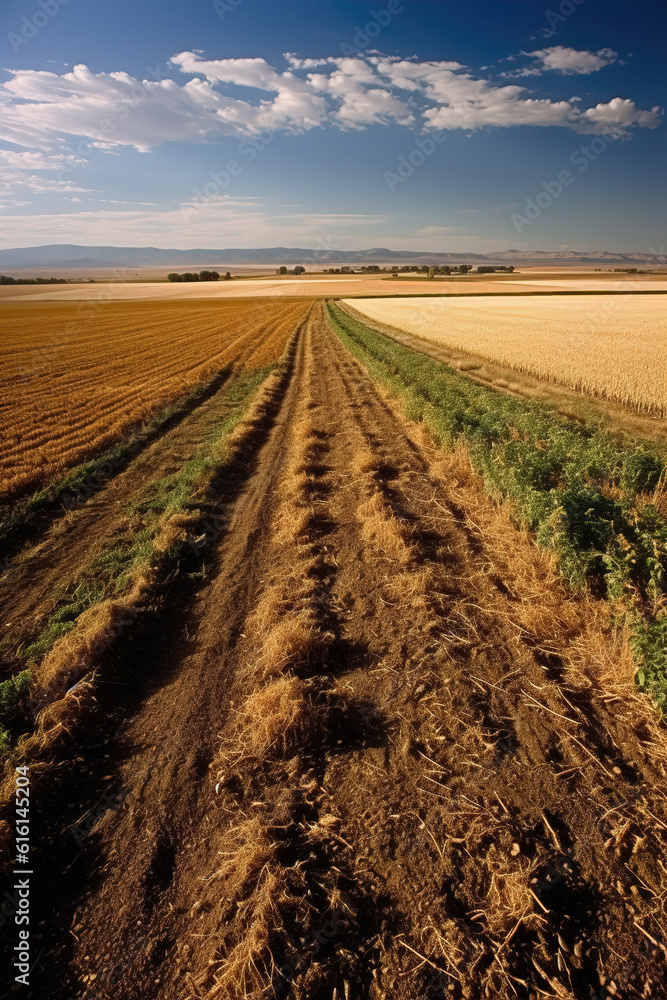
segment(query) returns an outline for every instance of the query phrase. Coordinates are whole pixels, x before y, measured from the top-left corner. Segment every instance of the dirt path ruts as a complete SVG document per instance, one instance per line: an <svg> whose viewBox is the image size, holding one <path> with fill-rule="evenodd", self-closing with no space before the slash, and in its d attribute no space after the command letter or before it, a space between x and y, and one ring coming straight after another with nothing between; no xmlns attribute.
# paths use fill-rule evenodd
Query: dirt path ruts
<svg viewBox="0 0 667 1000"><path fill-rule="evenodd" d="M350 998L529 997L664 996L663 888L666 855L665 736L642 701L605 674L627 653L599 607L569 597L544 556L485 498L461 455L443 460L405 423L331 334L317 305L297 344L290 384L252 478L234 505L210 581L134 650L153 688L118 719L109 721L79 759L67 762L71 807L49 803L54 839L48 866L68 857L77 888L59 908L72 926L71 936L46 925L40 976L49 996L123 1000L280 995L325 1000L350 994ZM119 799L97 804L106 789Z"/></svg>

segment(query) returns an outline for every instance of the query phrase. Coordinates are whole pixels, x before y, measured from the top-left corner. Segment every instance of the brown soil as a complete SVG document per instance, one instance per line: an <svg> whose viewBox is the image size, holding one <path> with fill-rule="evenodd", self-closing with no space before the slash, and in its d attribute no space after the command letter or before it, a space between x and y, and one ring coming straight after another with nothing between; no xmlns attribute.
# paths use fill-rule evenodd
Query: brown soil
<svg viewBox="0 0 667 1000"><path fill-rule="evenodd" d="M90 725L79 727L56 769L33 789L33 868L39 875L33 996L95 1000L293 997L311 1000L409 998L665 997L665 877L667 873L667 732L634 687L626 635L613 628L603 605L568 594L549 558L512 527L509 512L488 500L463 451L443 456L377 389L331 333L317 304L299 338L280 409L246 457L207 583L175 582L163 612L142 625L117 655ZM221 502L230 502L229 484L220 484Z"/></svg>

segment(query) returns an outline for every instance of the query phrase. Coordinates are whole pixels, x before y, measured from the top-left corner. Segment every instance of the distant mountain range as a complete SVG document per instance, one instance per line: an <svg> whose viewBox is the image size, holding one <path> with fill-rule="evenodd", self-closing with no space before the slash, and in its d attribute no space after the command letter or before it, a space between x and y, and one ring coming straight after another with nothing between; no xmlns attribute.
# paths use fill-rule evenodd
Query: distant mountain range
<svg viewBox="0 0 667 1000"><path fill-rule="evenodd" d="M205 267L248 264L284 265L297 263L312 268L336 265L369 264L429 263L438 264L465 262L476 263L627 265L629 266L665 265L667 261L664 255L648 253L619 253L607 251L534 250L530 251L511 249L489 253L442 253L427 251L402 251L376 247L364 250L320 250L278 247L254 249L197 249L187 250L140 247L85 246L60 244L0 250L0 273L14 269L57 268L118 268L140 266L189 267Z"/></svg>

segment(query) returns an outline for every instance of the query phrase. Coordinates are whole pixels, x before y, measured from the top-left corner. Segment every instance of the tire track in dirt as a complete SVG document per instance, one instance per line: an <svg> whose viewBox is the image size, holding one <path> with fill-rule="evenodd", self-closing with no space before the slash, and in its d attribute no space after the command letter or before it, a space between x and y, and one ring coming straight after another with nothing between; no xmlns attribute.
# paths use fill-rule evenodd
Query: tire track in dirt
<svg viewBox="0 0 667 1000"><path fill-rule="evenodd" d="M272 429L246 485L230 509L213 576L197 595L136 640L124 659L143 658L152 686L130 701L116 700L118 716L67 770L67 788L86 790L67 812L57 794L44 809L58 828L48 866L71 857L68 878L80 880L59 905L73 936L42 928L53 954L41 960L44 984L69 970L72 996L89 1000L287 997L329 1000L508 997L660 997L664 995L663 891L667 838L665 734L640 696L614 678L613 668L628 652L598 605L568 596L546 557L488 500L460 453L444 457L386 401L330 331L317 304L297 340L290 380L282 402L257 422ZM107 770L110 789L122 788L121 802L98 813L80 852L62 846L69 825L88 807Z"/></svg>
<svg viewBox="0 0 667 1000"><path fill-rule="evenodd" d="M454 941L438 944L450 969L435 985L460 995L511 995L523 977L531 989L553 989L556 995L575 995L603 985L596 962L607 970L616 963L605 947L619 947L629 914L621 915L624 903L643 892L654 930L659 927L661 867L665 849L664 736L653 761L644 741L611 714L602 691L591 697L589 679L565 668L574 645L591 641L585 607L568 622L561 622L551 594L553 623L536 620L530 630L530 616L517 614L516 605L530 600L520 573L511 573L511 552L505 552L507 575L499 579L497 547L489 546L467 510L451 498L451 483L428 473L428 454L419 459L414 443L386 404L377 401L351 358L336 365L360 429L373 452L376 495L411 551L410 572L384 596L390 602L412 592L410 577L425 600L421 647L389 667L404 677L398 686L387 687L378 708L388 712L396 696L405 703L401 728L404 758L415 756L423 773L411 807L424 836L408 832L405 792L410 785L396 745L392 783L404 790L386 816L400 824L404 847L379 852L385 872L390 870L400 896L399 882L415 867L411 854L420 853L432 879L435 859L451 883L448 904L439 914ZM544 920L545 901L538 899L505 930L514 941L509 967L467 979L454 969L473 959L488 963L503 944L488 913L486 939L476 931L479 954L470 951L474 922L465 918L477 891L482 915L484 896L473 883L493 885L494 875L512 877L533 896L527 874L511 859L529 857L533 883L554 908L547 931L537 929L538 917ZM502 832L512 838L508 858L490 861L487 851L472 852L476 842L468 828L472 817L483 824L479 847ZM620 848L631 828L636 836L654 836L653 846L632 872L617 860L637 851L639 840ZM444 808L471 810L462 826L424 805L441 795ZM439 942L435 930L422 940L428 920L424 919L410 946L422 954ZM383 789L367 779L378 771L366 770L366 793L354 802L382 801ZM609 796L626 815L612 831L601 818L609 816ZM414 597L395 630L409 637L415 610ZM607 912L578 913L587 896L605 900ZM464 878L455 842L460 841L475 862ZM383 835L372 836L362 827L360 849L377 851ZM646 942L633 924L631 952L645 956ZM461 767L461 743L453 739L457 728L469 747L470 767ZM604 633L584 661L615 653L603 647ZM566 937L580 952L568 969ZM419 880L402 906L407 914L413 906ZM426 910L432 890L422 882L422 905ZM655 991L661 975L654 971L645 975ZM554 892L544 882L544 873L560 887ZM427 656L431 639L437 640L437 654ZM662 817L654 829L649 806ZM435 630L429 620L432 611L441 619ZM513 911L501 897L495 909ZM459 920L458 943L450 921ZM392 610L382 613L390 630ZM433 725L434 704L442 726ZM394 563L402 561L400 547L394 552ZM604 854L614 843L614 860Z"/></svg>

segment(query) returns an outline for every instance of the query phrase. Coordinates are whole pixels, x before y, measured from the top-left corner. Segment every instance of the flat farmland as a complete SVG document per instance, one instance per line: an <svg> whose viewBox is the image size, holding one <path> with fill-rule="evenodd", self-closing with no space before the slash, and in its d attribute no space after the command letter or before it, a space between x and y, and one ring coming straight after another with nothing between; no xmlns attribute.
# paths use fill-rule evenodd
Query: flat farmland
<svg viewBox="0 0 667 1000"><path fill-rule="evenodd" d="M0 539L0 839L8 859L15 834L15 765L24 760L31 776L31 853L42 884L34 902L48 942L33 972L34 995L123 1000L319 1000L584 998L622 980L629 955L640 956L641 988L617 996L661 997L667 823L665 726L632 679L639 664L667 705L662 667L663 621L643 661L603 591L663 602L667 499L656 485L666 466L650 453L623 450L580 424L491 389L363 324L333 303L264 299L253 302L117 303L86 316L65 305L21 311L12 334L27 385L41 410L25 405L26 422L56 440L67 440L67 401L107 401L112 415L163 403L161 394L206 389L120 464L56 502ZM598 600L568 584L575 571L596 585ZM62 405L50 427L39 386Z"/></svg>
<svg viewBox="0 0 667 1000"><path fill-rule="evenodd" d="M214 377L233 370L258 368L275 362L282 353L288 338L307 310L308 302L286 299L268 301L255 299L248 301L146 303L34 304L29 302L5 305L2 315L0 350L0 440L0 496L9 497L49 481L53 476L97 454L131 430Z"/></svg>
<svg viewBox="0 0 667 1000"><path fill-rule="evenodd" d="M502 294L561 291L666 291L667 283L663 274L635 276L625 274L603 277L586 272L573 274L563 270L554 269L541 272L519 271L512 274L476 275L440 277L430 281L425 275L402 274L394 278L387 274L324 275L315 273L294 277L265 276L236 278L232 281L173 283L163 280L134 280L101 278L94 281L51 286L37 285L0 285L0 302L127 301L160 301L164 302L258 297L286 297L354 296Z"/></svg>
<svg viewBox="0 0 667 1000"><path fill-rule="evenodd" d="M457 297L434 299L351 299L342 301L373 320L448 347L467 352L542 379L561 384L593 396L614 401L654 416L667 415L667 351L664 334L667 302L662 295L622 296L586 295L541 297L510 296L477 298Z"/></svg>

